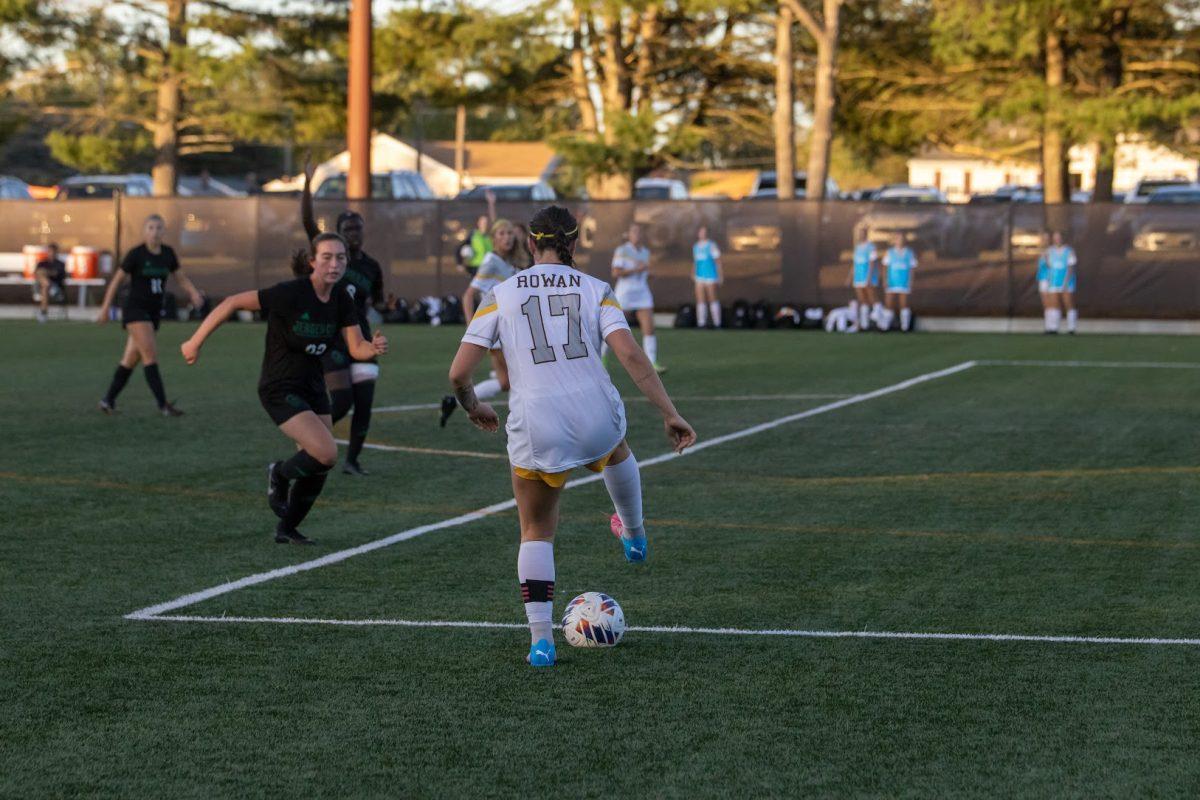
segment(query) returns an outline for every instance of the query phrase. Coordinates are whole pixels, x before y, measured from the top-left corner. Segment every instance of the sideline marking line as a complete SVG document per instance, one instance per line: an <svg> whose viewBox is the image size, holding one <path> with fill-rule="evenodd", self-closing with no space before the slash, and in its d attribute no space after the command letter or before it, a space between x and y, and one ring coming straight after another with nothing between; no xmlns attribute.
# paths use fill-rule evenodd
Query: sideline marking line
<svg viewBox="0 0 1200 800"><path fill-rule="evenodd" d="M332 564L431 532L469 523L515 507L515 500L509 499L453 518L420 526L354 547L331 553L319 558L252 575L178 597L174 599L130 612L124 618L132 620L144 620L250 586ZM639 467L644 468L690 455L715 446L750 436L804 419L906 390L915 386L965 371L977 366L977 361L967 361L950 367L927 373L869 392L856 395L700 442L691 448L682 456L672 451L639 462ZM576 480L568 480L567 489L602 480L602 474L591 474Z"/></svg>
<svg viewBox="0 0 1200 800"><path fill-rule="evenodd" d="M458 450L440 449L370 443L364 443L363 448L391 452L404 452L413 453L489 459L507 460L507 455L500 454ZM348 440L340 439L334 439L338 445L349 445Z"/></svg>
<svg viewBox="0 0 1200 800"><path fill-rule="evenodd" d="M884 639L1095 644L1200 646L1199 638L1126 637L1075 635L1050 635L874 631L837 631L790 629L751 629L677 626L628 626L628 632L731 636L761 636L836 639ZM314 618L207 616L172 615L168 616L150 616L139 618L151 621L217 623L317 625L355 627L384 626L388 627L526 630L528 623L504 623L479 621L372 619L351 620Z"/></svg>
<svg viewBox="0 0 1200 800"><path fill-rule="evenodd" d="M1140 368L1157 369L1200 369L1200 363L1188 362L1152 362L1118 361L1026 360L991 360L982 359L975 361L979 366L1050 367Z"/></svg>
<svg viewBox="0 0 1200 800"><path fill-rule="evenodd" d="M725 402L806 400L827 400L847 398L852 395L836 393L810 393L808 394L785 394L771 395L767 394L745 395L681 396L672 396L672 400L678 402L698 402L702 401ZM440 403L420 404L383 406L373 408L373 413L395 413L413 411L440 410ZM647 398L640 396L622 397L622 402L649 402ZM486 401L493 405L507 405L507 400Z"/></svg>

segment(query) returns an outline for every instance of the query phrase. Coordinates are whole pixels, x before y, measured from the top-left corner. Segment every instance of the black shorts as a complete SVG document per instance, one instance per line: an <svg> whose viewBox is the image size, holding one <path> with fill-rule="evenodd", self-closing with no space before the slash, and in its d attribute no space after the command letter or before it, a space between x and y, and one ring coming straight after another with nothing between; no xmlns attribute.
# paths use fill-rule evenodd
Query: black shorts
<svg viewBox="0 0 1200 800"><path fill-rule="evenodd" d="M310 411L319 415L331 415L331 403L327 392L322 388L319 392L314 389L299 389L295 387L259 387L260 402L276 425L281 425L300 413Z"/></svg>
<svg viewBox="0 0 1200 800"><path fill-rule="evenodd" d="M327 351L321 356L321 363L323 372L327 374L344 370L348 370L353 362L353 360L345 349L338 347L327 349Z"/></svg>
<svg viewBox="0 0 1200 800"><path fill-rule="evenodd" d="M129 322L151 322L156 332L159 328L162 316L161 310L156 311L138 306L125 305L122 309L122 325L123 329Z"/></svg>

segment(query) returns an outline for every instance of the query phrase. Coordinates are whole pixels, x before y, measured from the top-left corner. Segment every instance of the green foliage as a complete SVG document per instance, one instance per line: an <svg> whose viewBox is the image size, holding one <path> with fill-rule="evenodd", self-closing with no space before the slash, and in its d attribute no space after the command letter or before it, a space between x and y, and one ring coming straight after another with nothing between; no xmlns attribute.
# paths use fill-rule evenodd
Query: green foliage
<svg viewBox="0 0 1200 800"><path fill-rule="evenodd" d="M108 173L129 171L135 163L144 163L151 152L152 140L146 131L117 129L106 135L94 134L72 134L61 131L51 131L45 140L53 157L62 163L81 172Z"/></svg>

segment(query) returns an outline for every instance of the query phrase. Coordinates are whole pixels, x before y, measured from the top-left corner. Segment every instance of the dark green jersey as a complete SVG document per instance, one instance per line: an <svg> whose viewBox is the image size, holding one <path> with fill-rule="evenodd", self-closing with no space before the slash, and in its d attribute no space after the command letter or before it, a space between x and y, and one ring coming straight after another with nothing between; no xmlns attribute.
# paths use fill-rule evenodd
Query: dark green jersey
<svg viewBox="0 0 1200 800"><path fill-rule="evenodd" d="M161 310L166 282L170 275L178 269L180 265L173 249L166 245L162 245L158 253L153 253L143 244L128 251L121 263L120 269L129 275L130 289L126 305L157 313Z"/></svg>
<svg viewBox="0 0 1200 800"><path fill-rule="evenodd" d="M324 390L324 379L320 356L342 341L342 329L357 324L358 320L353 301L348 292L338 284L327 302L320 302L309 276L281 283L257 293L263 317L267 320L267 332L259 388L289 387Z"/></svg>

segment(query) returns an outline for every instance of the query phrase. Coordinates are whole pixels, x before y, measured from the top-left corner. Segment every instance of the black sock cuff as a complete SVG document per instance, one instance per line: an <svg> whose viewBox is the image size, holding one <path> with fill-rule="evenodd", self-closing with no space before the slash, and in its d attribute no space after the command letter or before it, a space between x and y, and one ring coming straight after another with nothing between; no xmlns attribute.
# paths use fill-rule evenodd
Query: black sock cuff
<svg viewBox="0 0 1200 800"><path fill-rule="evenodd" d="M115 375L124 376L122 377L128 378L133 372L133 368L124 366L125 365L119 363L115 371Z"/></svg>
<svg viewBox="0 0 1200 800"><path fill-rule="evenodd" d="M159 371L157 363L152 364L148 364L143 366L144 372L148 375L158 375Z"/></svg>
<svg viewBox="0 0 1200 800"><path fill-rule="evenodd" d="M532 602L548 602L553 601L554 589L554 581L536 580L530 579L520 583L523 602L527 603Z"/></svg>
<svg viewBox="0 0 1200 800"><path fill-rule="evenodd" d="M281 465L281 474L289 480L325 474L331 469L331 465L326 465L303 450L300 450Z"/></svg>

